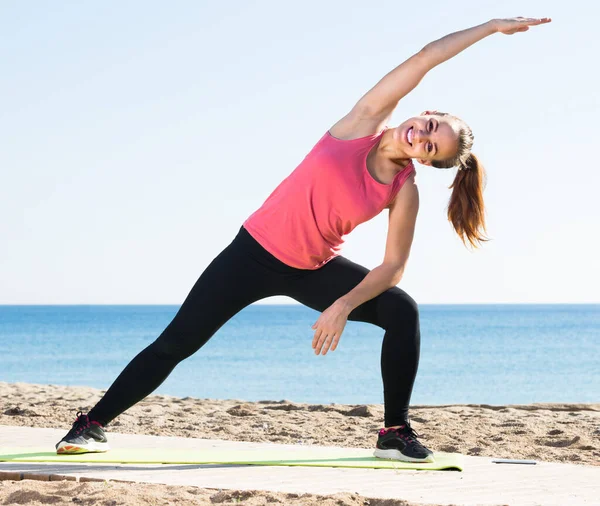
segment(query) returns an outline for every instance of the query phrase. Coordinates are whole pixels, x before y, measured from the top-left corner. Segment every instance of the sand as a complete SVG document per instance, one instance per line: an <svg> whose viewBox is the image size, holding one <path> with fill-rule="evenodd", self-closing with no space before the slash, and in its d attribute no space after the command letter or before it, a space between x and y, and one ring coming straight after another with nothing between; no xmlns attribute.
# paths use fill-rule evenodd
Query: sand
<svg viewBox="0 0 600 506"><path fill-rule="evenodd" d="M307 494L292 494L251 491L214 490L191 487L183 487L149 484L103 483L82 483L66 482L48 483L24 480L19 482L0 481L0 504L24 504L31 506L52 504L57 505L96 505L100 506L135 505L216 505L246 505L251 506L280 504L294 506L314 505L327 506L417 506L417 504L399 500L371 499L354 494L338 494L327 496Z"/></svg>
<svg viewBox="0 0 600 506"><path fill-rule="evenodd" d="M383 422L383 405L314 405L283 400L269 400L254 402L185 398L155 395L147 398L120 416L106 428L110 439L110 432L221 439L241 441L328 445L372 449ZM600 404L540 404L500 406L480 405L411 406L411 422L424 444L433 450L503 458L522 458L579 464L600 465ZM325 497L310 495L299 497L288 494L261 492L222 491L157 485L112 483L45 483L25 480L20 482L0 481L0 504L84 504L88 505L147 504L216 504L365 505L391 506L409 504L402 501L385 501L346 494ZM87 412L105 391L89 388L0 382L0 425L59 428L69 429L78 410Z"/></svg>

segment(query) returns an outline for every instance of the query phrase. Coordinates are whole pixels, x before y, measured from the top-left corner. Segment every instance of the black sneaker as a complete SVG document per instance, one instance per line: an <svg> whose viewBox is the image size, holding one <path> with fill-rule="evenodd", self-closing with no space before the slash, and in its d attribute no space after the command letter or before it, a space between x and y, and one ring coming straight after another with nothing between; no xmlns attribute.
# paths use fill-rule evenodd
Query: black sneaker
<svg viewBox="0 0 600 506"><path fill-rule="evenodd" d="M61 441L55 445L57 454L78 454L92 452L104 452L110 449L106 436L102 427L98 422L90 421L88 416L78 412L76 420L71 429Z"/></svg>
<svg viewBox="0 0 600 506"><path fill-rule="evenodd" d="M382 429L379 431L374 456L379 458L390 459L408 462L434 462L433 452L422 445L416 438L420 436L409 426L411 425L407 423L396 429Z"/></svg>

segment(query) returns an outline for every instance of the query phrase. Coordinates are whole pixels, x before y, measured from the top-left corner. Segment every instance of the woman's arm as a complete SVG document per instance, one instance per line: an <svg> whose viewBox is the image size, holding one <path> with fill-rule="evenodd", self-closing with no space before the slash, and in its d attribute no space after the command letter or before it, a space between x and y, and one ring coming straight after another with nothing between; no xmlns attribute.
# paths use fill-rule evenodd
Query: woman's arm
<svg viewBox="0 0 600 506"><path fill-rule="evenodd" d="M312 327L315 331L312 344L315 354L326 354L328 350L335 351L350 312L357 307L398 284L402 277L409 255L413 239L419 204L419 198L418 191L413 174L404 184L390 206L388 233L383 263L371 270L357 286L336 301L322 313L317 321Z"/></svg>
<svg viewBox="0 0 600 506"><path fill-rule="evenodd" d="M527 30L532 26L551 22L550 18L512 18L510 19L495 19L471 28L453 33L428 44L424 48L383 77L374 87L361 98L353 109L349 116L353 115L355 119L383 121L389 117L401 99L414 89L429 70L455 56L473 44L490 35L497 32L511 34Z"/></svg>
<svg viewBox="0 0 600 506"><path fill-rule="evenodd" d="M365 279L351 291L338 300L345 304L348 313L363 303L375 297L386 290L395 286L401 281L411 250L419 207L419 196L414 171L411 176L407 179L389 207L388 228L385 251L383 262L369 273Z"/></svg>

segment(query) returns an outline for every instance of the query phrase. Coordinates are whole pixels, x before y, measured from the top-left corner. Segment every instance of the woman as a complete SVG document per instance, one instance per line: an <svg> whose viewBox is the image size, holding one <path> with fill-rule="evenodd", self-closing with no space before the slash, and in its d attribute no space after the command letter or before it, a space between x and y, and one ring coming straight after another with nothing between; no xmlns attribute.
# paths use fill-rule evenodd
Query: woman
<svg viewBox="0 0 600 506"><path fill-rule="evenodd" d="M419 203L413 161L439 168L458 167L447 215L463 242L476 246L486 239L482 193L482 167L471 151L473 136L469 127L455 116L428 111L391 129L384 126L400 100L418 84L428 71L492 33L512 34L551 21L547 18L537 19L516 18L491 21L447 36L428 45L388 74L325 134L296 169L244 223L234 241L205 269L172 321L155 342L139 353L128 365L89 414L79 414L72 428L56 446L58 454L108 450L104 426L155 390L178 364L201 348L220 327L243 308L263 298L282 294L322 313L314 325L312 346L318 356L336 349L347 320L368 322L385 329L380 362L384 388L385 427L379 431L375 456L415 462L432 462L432 452L420 443L408 420L409 402L418 365L420 340L418 307L411 297L396 286L401 280L410 251ZM361 223L373 218L385 208L389 209L389 226L384 261L371 271L338 255L344 236Z"/></svg>

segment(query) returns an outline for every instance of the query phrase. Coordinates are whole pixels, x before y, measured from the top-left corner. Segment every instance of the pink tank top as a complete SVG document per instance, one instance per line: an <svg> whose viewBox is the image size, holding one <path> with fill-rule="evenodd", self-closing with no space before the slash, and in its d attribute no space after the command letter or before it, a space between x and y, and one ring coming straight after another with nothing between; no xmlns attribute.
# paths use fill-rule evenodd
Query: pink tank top
<svg viewBox="0 0 600 506"><path fill-rule="evenodd" d="M287 265L300 269L316 270L335 257L339 255L345 236L358 225L376 216L390 203L414 169L412 162L397 174L390 185L380 183L371 176L366 165L366 158L371 149L378 143L386 128L381 133L353 140L339 140L327 132L294 171L277 187L260 208L245 221L243 226L268 252Z"/></svg>

